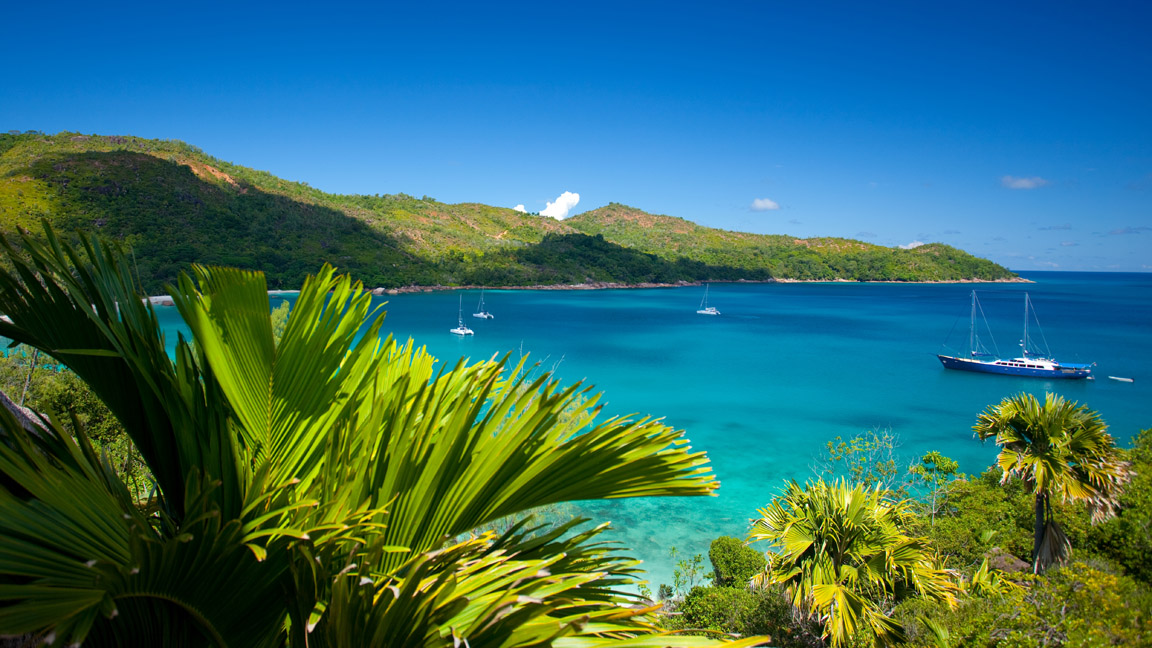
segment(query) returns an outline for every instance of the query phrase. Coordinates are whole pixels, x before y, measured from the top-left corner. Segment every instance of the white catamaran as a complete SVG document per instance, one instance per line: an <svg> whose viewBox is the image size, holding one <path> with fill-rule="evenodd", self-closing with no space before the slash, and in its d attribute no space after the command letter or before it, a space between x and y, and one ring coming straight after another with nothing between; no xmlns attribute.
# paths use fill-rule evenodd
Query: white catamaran
<svg viewBox="0 0 1152 648"><path fill-rule="evenodd" d="M716 308L708 305L709 284L706 284L706 288L704 296L697 311L698 314L715 316L721 314Z"/></svg>
<svg viewBox="0 0 1152 648"><path fill-rule="evenodd" d="M450 332L456 335L463 336L474 335L474 332L463 324L462 317L462 294L460 297L458 313L458 325L456 328L450 329Z"/></svg>

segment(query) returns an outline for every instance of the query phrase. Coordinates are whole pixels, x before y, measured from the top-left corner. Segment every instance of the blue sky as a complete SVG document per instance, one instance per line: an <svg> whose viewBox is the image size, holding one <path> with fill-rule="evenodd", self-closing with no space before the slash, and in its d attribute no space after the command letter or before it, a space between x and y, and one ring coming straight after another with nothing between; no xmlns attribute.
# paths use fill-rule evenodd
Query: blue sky
<svg viewBox="0 0 1152 648"><path fill-rule="evenodd" d="M580 195L571 215L615 201L725 229L802 236L844 236L890 246L942 241L1017 269L1152 271L1152 4L1145 2L809 2L686 3L617 1L569 3L47 3L5 7L0 53L8 64L0 82L0 129L133 135L190 142L217 157L336 193L406 193L451 202L475 202L540 211L567 191Z"/></svg>

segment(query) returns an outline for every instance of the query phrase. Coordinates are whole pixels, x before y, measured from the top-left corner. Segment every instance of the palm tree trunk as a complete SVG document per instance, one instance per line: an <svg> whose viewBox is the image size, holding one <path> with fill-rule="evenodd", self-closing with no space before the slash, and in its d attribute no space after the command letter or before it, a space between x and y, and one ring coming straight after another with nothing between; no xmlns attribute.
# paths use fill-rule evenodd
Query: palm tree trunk
<svg viewBox="0 0 1152 648"><path fill-rule="evenodd" d="M1043 542L1046 525L1046 521L1047 501L1048 497L1046 493L1037 493L1035 500L1034 542L1033 547L1032 558L1034 573L1038 573L1038 563L1040 548Z"/></svg>

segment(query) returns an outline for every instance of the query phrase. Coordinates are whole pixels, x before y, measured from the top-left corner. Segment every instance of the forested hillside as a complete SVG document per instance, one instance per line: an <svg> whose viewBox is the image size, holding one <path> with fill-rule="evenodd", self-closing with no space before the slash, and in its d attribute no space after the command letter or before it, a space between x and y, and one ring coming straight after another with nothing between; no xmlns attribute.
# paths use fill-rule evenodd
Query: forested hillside
<svg viewBox="0 0 1152 648"><path fill-rule="evenodd" d="M680 218L653 215L634 208L613 204L575 216L566 222L581 232L601 235L614 243L654 254L668 260L688 258L710 265L737 269L741 274L750 273L780 278L807 280L834 280L953 281L967 279L998 280L1014 276L1003 267L944 244L934 243L911 249L890 248L843 238L800 239L782 235L763 235L708 228Z"/></svg>
<svg viewBox="0 0 1152 648"><path fill-rule="evenodd" d="M121 241L132 252L146 289L158 291L192 263L221 264L265 271L273 288L297 288L305 275L328 261L371 286L482 284L519 285L600 282L633 283L748 279L865 280L926 281L1012 278L1008 269L944 245L932 244L911 250L887 248L844 239L808 239L723 231L614 204L562 221L476 203L450 204L403 195L335 195L212 157L180 141L75 134L0 133L0 231L11 235L19 226L38 231L40 219L47 219L60 231L98 232Z"/></svg>

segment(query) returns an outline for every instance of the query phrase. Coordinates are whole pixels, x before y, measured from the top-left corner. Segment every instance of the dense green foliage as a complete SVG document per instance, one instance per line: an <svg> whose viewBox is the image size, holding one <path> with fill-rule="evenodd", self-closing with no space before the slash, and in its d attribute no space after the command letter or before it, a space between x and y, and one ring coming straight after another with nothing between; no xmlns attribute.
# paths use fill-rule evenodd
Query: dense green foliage
<svg viewBox="0 0 1152 648"><path fill-rule="evenodd" d="M940 644L925 622L933 623L944 630L947 646L1028 648L1039 646L1105 647L1110 646L1147 646L1152 639L1152 597L1147 587L1126 576L1114 574L1106 568L1075 562L1068 566L1054 569L1042 576L1018 578L1023 585L994 596L966 596L954 610L922 599L909 602L897 607L895 614L909 629L909 646L917 648L939 648Z"/></svg>
<svg viewBox="0 0 1152 648"><path fill-rule="evenodd" d="M1133 476L1116 502L1115 517L1095 523L1086 501L1051 501L1051 514L1060 520L1077 561L1034 576L1029 563L1034 531L1034 493L1021 478L1002 480L1003 470L995 465L977 477L955 474L953 461L935 452L926 453L910 470L911 488L920 500L906 518L908 536L925 538L925 543L951 571L960 590L954 605L920 596L905 597L901 602L885 600L892 618L903 630L908 645L920 648L989 647L1152 645L1152 575L1147 558L1152 550L1152 430L1144 430L1133 441L1131 450L1118 449L1116 459L1128 463ZM667 604L673 613L663 619L667 627L770 636L774 646L825 646L817 620L786 612L793 607L779 587L760 589L735 586L714 576L712 586L696 588ZM741 544L730 538L717 538L710 553L716 575L726 573L716 556L733 556ZM849 452L846 457L856 460L861 478L874 470L864 456L887 466L887 454L877 459L867 452ZM829 445L831 454L862 448L869 434L856 443L839 440ZM815 536L805 528L792 526L792 542L802 545ZM875 643L867 632L856 632L846 644L863 647Z"/></svg>
<svg viewBox="0 0 1152 648"><path fill-rule="evenodd" d="M296 287L307 273L327 261L371 286L442 285L523 285L600 282L635 283L744 279L865 280L916 280L1001 279L1014 276L1004 268L943 245L931 244L911 250L894 249L841 239L812 239L727 232L614 204L561 221L508 209L468 203L452 205L405 195L336 195L214 158L182 142L115 136L25 133L0 135L0 231L12 234L18 226L39 231L39 219L48 219L61 231L97 232L130 245L145 289L156 293L192 263L220 264L263 271L271 288Z"/></svg>
<svg viewBox="0 0 1152 648"><path fill-rule="evenodd" d="M1133 448L1125 455L1132 464L1134 475L1121 496L1118 514L1113 518L1087 529L1085 546L1090 555L1101 557L1120 567L1128 574L1152 587L1152 525L1152 429L1145 429L1133 441Z"/></svg>
<svg viewBox="0 0 1152 648"><path fill-rule="evenodd" d="M763 273L773 277L806 280L830 280L941 281L967 279L995 280L1013 277L1011 273L1002 267L942 244L930 244L911 249L888 248L853 240L834 238L800 239L782 235L762 235L728 231L700 226L680 218L652 215L630 207L614 203L604 207L577 215L564 222L583 232L603 235L605 239L627 247L655 254L671 261L685 258L719 267L734 268L744 272Z"/></svg>
<svg viewBox="0 0 1152 648"><path fill-rule="evenodd" d="M722 536L712 542L709 549L709 558L713 568L713 584L717 586L746 586L755 575L763 570L767 562L762 553L748 546L738 539L728 536Z"/></svg>
<svg viewBox="0 0 1152 648"><path fill-rule="evenodd" d="M713 586L693 588L676 607L677 615L670 618L670 627L681 629L704 630L746 636L762 635L769 638L768 645L780 648L805 648L822 646L819 625L809 620L794 618L792 607L786 594L778 588L752 589L746 587Z"/></svg>

